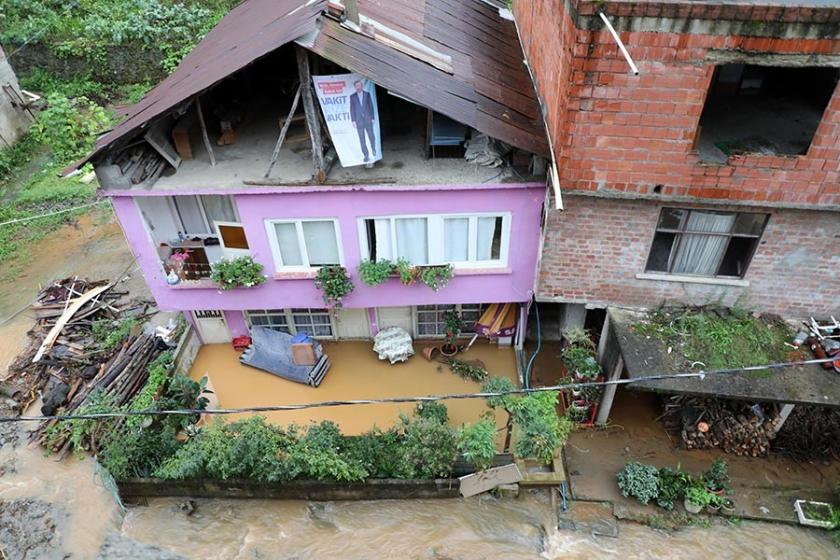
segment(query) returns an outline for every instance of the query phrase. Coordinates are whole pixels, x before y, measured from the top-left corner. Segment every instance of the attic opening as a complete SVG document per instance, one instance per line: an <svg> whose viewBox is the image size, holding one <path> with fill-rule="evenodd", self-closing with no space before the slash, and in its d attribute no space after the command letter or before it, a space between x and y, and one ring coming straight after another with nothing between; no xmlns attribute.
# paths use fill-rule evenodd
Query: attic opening
<svg viewBox="0 0 840 560"><path fill-rule="evenodd" d="M314 114L307 118L302 94L294 104L300 81L295 45L287 44L228 77L145 128L143 135L132 139L96 167L104 188L150 188L171 190L229 186L231 182L251 184L313 185L313 140L309 128L314 121L321 132L327 183L340 184L399 183L403 184L476 183L501 179L501 166L518 165L519 176L529 176L530 154L521 150L497 151L498 145L462 123L417 104L397 92L382 87L363 76L365 92L372 95L373 113L371 129L346 125L342 134L335 134L330 118L350 120L354 93L352 84L345 86L340 113L331 114L318 100L318 86L313 87ZM306 56L312 77L343 76L355 73L308 51ZM358 161L349 166L338 147L340 142L358 152ZM289 123L277 154L273 154L288 118ZM473 160L466 160L468 143L473 141ZM166 153L165 163L159 156Z"/></svg>
<svg viewBox="0 0 840 560"><path fill-rule="evenodd" d="M729 156L741 154L782 155L803 155L808 151L823 114L838 81L838 69L822 67L780 67L739 64L718 65L715 69L700 122L696 147L702 161L725 163Z"/></svg>

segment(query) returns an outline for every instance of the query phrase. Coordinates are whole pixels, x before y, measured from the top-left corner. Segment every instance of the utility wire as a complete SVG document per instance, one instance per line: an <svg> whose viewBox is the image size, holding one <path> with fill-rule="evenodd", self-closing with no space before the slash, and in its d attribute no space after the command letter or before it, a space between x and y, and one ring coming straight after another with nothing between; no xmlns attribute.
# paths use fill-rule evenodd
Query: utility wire
<svg viewBox="0 0 840 560"><path fill-rule="evenodd" d="M276 405L223 409L134 410L83 414L37 416L0 417L0 423L38 421L95 420L136 416L180 416L197 414L216 415L229 415L247 413L288 411L345 406L402 403L416 403L452 400L498 397L509 395L521 395L588 387L603 387L613 385L622 385L659 380L695 378L703 380L710 375L721 375L808 365L821 364L836 361L836 357L817 359L709 371L671 374L658 374L637 378L612 380L597 382L578 382L561 385L524 389L515 389L504 391L453 394L429 396L414 396L373 399L340 400L288 405Z"/></svg>
<svg viewBox="0 0 840 560"><path fill-rule="evenodd" d="M26 222L38 219L52 216L74 211L77 210L94 206L107 202L109 200L103 199L91 203L63 209L47 213L21 218L11 220L4 222L0 222L0 226L10 225L10 224Z"/></svg>

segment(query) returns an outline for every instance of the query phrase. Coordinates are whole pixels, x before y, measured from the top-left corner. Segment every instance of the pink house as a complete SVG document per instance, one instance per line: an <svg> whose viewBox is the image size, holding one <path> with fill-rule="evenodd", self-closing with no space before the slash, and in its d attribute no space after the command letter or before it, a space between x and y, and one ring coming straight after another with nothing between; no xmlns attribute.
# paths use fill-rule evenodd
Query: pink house
<svg viewBox="0 0 840 560"><path fill-rule="evenodd" d="M470 326L490 303L515 303L521 321L534 294L545 189L543 157L549 153L538 105L512 22L490 4L475 0L454 8L441 1L426 1L425 17L405 18L371 2L351 18L323 0L246 0L219 23L173 73L129 110L121 124L100 139L91 158L105 195L110 197L135 257L161 310L182 310L206 343L226 342L257 325L329 339L366 339L387 326L402 326L415 338L442 336L444 309L457 309ZM336 134L329 112L322 111L311 77L349 75L368 80L375 103L376 138L368 165L342 165L342 143L356 141ZM360 262L404 259L416 266L452 266L453 278L437 292L422 283L404 285L395 277L373 287L362 282L357 271ZM214 262L248 255L261 265L267 280L260 286L222 291L209 277ZM313 280L320 266L344 266L354 286L340 309L328 310ZM433 17L436 8L459 11L447 18Z"/></svg>

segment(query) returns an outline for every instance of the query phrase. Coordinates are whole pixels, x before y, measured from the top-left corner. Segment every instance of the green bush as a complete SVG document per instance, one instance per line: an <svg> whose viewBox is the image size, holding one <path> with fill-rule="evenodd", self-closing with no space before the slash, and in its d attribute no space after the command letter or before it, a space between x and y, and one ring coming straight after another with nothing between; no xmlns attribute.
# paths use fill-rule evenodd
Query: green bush
<svg viewBox="0 0 840 560"><path fill-rule="evenodd" d="M718 457L713 462L710 468L704 473L703 478L708 489L714 492L721 492L730 493L732 489L730 483L731 481L726 461L722 458Z"/></svg>
<svg viewBox="0 0 840 560"><path fill-rule="evenodd" d="M315 278L315 284L317 288L323 292L323 299L328 308L341 308L343 299L355 289L346 270L343 266L334 265L320 267Z"/></svg>
<svg viewBox="0 0 840 560"><path fill-rule="evenodd" d="M107 350L112 349L120 345L138 323L136 319L115 320L101 319L94 322L92 326L92 332L94 339L98 342L101 349Z"/></svg>
<svg viewBox="0 0 840 560"><path fill-rule="evenodd" d="M617 475L619 489L624 497L634 497L643 504L647 504L652 500L656 499L659 494L659 473L657 467L636 462L632 462L625 465L621 471Z"/></svg>
<svg viewBox="0 0 840 560"><path fill-rule="evenodd" d="M422 402L417 405L415 409L415 415L421 418L435 421L445 425L448 421L448 410L445 404L439 401L431 401L427 402Z"/></svg>
<svg viewBox="0 0 840 560"><path fill-rule="evenodd" d="M450 474L458 453L456 435L453 429L449 425L425 418L408 418L402 414L399 429L404 440L400 450L405 475L409 478L430 478L445 477Z"/></svg>
<svg viewBox="0 0 840 560"><path fill-rule="evenodd" d="M64 96L54 94L47 96L47 108L39 114L33 130L36 140L48 146L59 164L67 164L87 153L93 148L97 135L110 128L110 120L104 109L84 97L70 99Z"/></svg>
<svg viewBox="0 0 840 560"><path fill-rule="evenodd" d="M389 278L394 267L393 263L386 259L380 259L376 261L364 260L358 266L357 271L361 280L368 286L374 286L383 283Z"/></svg>
<svg viewBox="0 0 840 560"><path fill-rule="evenodd" d="M592 379L598 376L601 371L591 349L581 346L566 346L561 352L561 359L568 370L569 374L578 374L586 378Z"/></svg>
<svg viewBox="0 0 840 560"><path fill-rule="evenodd" d="M483 470L491 466L496 453L495 439L496 433L495 419L491 416L482 419L475 423L466 425L459 433L458 442L459 449L466 460L474 464L478 470Z"/></svg>
<svg viewBox="0 0 840 560"><path fill-rule="evenodd" d="M481 382L487 379L489 372L483 368L469 363L465 361L453 358L447 361L452 372L458 375L463 379L477 382Z"/></svg>
<svg viewBox="0 0 840 560"><path fill-rule="evenodd" d="M349 462L359 464L368 474L369 478L401 478L405 476L405 469L401 459L401 451L402 439L396 428L384 431L378 428L374 429L360 436L345 437L345 447Z"/></svg>
<svg viewBox="0 0 840 560"><path fill-rule="evenodd" d="M241 287L249 288L261 285L267 280L267 276L262 275L263 265L254 261L251 256L244 256L232 259L222 259L212 264L211 280L218 284L221 289L225 291Z"/></svg>
<svg viewBox="0 0 840 560"><path fill-rule="evenodd" d="M667 510L673 510L675 504L684 498L686 490L692 483L691 478L688 474L682 471L679 465L674 470L669 467L663 467L658 470L659 483L659 487L656 499L657 505Z"/></svg>

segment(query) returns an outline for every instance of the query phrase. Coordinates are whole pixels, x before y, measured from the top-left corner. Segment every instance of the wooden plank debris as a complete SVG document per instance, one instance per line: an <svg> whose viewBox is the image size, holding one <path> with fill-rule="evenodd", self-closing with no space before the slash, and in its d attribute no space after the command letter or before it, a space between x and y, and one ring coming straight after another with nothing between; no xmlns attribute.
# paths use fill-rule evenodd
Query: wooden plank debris
<svg viewBox="0 0 840 560"><path fill-rule="evenodd" d="M76 299L67 308L47 335L31 362L36 363L43 357L45 352L51 349L56 339L59 335L66 324L86 303L112 287L111 283L90 290L80 297Z"/></svg>
<svg viewBox="0 0 840 560"><path fill-rule="evenodd" d="M295 44L296 55L307 126L312 140L312 153L314 168L314 181L320 183L326 179L322 133L318 118L319 108L315 106L309 60L309 54L307 50Z"/></svg>
<svg viewBox="0 0 840 560"><path fill-rule="evenodd" d="M463 497L470 497L493 489L501 485L517 483L523 480L523 476L518 466L514 463L498 467L491 468L461 477L459 478L460 484L460 492Z"/></svg>

